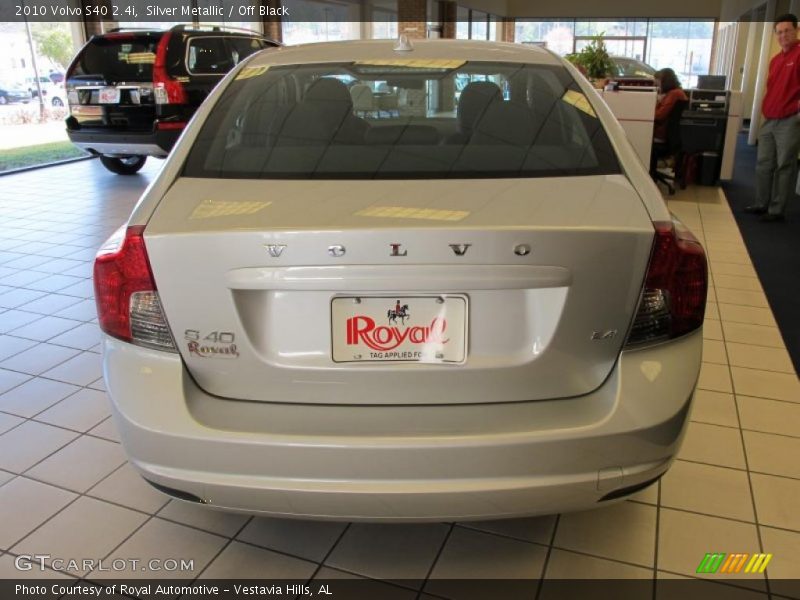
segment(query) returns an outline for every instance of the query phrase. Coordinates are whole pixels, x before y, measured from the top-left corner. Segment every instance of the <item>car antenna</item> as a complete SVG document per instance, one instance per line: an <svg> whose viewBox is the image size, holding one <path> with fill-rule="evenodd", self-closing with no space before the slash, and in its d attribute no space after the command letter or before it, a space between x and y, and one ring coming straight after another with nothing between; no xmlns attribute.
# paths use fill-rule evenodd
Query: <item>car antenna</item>
<svg viewBox="0 0 800 600"><path fill-rule="evenodd" d="M405 52L415 50L409 39L407 34L401 34L396 45L394 46L393 50Z"/></svg>

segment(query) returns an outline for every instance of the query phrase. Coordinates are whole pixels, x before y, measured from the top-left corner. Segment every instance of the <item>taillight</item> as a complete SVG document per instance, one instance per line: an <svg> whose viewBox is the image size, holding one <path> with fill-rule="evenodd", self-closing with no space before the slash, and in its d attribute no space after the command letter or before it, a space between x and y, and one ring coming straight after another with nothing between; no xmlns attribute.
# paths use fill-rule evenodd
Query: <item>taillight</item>
<svg viewBox="0 0 800 600"><path fill-rule="evenodd" d="M176 348L162 309L151 270L143 238L144 226L121 227L99 250L94 265L94 288L100 328L109 335L125 341L156 349L175 352Z"/></svg>
<svg viewBox="0 0 800 600"><path fill-rule="evenodd" d="M637 313L626 343L629 346L675 338L699 328L703 322L706 302L707 284L707 266L704 250L695 237L677 221L674 222L654 222L656 232L644 287L641 296Z"/></svg>
<svg viewBox="0 0 800 600"><path fill-rule="evenodd" d="M167 52L168 46L172 33L168 31L163 34L158 43L153 68L153 83L155 102L158 104L183 104L187 103L187 97L185 89L182 83L170 77L167 72Z"/></svg>

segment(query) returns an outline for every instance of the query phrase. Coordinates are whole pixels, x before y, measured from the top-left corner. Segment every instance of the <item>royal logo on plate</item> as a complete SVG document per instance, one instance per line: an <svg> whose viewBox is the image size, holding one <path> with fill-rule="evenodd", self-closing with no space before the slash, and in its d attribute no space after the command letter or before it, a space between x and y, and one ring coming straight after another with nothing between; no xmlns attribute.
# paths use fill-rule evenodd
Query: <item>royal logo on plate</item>
<svg viewBox="0 0 800 600"><path fill-rule="evenodd" d="M446 297L432 296L428 297L397 298L336 298L332 304L333 342L333 359L338 362L359 361L363 362L382 361L462 362L465 357L466 335L466 299L462 296L452 296Z"/></svg>

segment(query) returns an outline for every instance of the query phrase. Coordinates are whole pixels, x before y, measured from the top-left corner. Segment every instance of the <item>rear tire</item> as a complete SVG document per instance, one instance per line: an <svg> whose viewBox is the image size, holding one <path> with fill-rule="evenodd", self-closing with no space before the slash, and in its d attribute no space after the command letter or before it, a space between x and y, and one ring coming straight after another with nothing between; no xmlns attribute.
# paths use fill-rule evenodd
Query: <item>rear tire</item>
<svg viewBox="0 0 800 600"><path fill-rule="evenodd" d="M136 155L122 158L116 157L112 157L101 155L100 159L104 167L117 174L124 175L132 175L138 172L144 166L147 156Z"/></svg>
<svg viewBox="0 0 800 600"><path fill-rule="evenodd" d="M63 107L64 105L63 101L59 98L54 96L51 102L53 107Z"/></svg>

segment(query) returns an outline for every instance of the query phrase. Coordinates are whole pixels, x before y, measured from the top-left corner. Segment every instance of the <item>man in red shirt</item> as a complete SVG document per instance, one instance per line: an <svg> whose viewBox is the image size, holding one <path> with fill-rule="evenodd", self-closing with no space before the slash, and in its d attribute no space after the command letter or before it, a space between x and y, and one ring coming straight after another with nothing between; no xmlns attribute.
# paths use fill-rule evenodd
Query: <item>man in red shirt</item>
<svg viewBox="0 0 800 600"><path fill-rule="evenodd" d="M800 74L800 42L798 38L798 18L793 14L785 14L775 20L774 31L781 50L770 62L766 92L762 105L762 112L766 120L759 134L756 172L757 178L757 192L756 203L745 208L746 213L762 214L762 221L783 221L787 200L794 195L797 178L797 162L800 149Z"/></svg>

